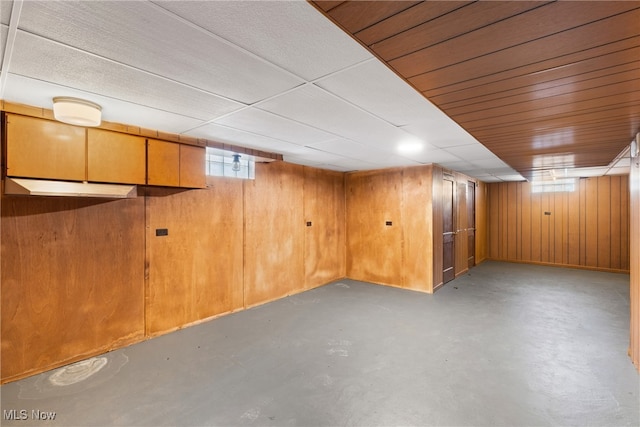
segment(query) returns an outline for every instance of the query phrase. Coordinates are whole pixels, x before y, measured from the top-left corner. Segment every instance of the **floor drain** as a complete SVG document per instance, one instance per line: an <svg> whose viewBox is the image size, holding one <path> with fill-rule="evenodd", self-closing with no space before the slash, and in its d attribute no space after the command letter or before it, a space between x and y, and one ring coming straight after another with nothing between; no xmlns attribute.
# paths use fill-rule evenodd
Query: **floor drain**
<svg viewBox="0 0 640 427"><path fill-rule="evenodd" d="M80 382L88 378L102 369L107 363L107 357L95 357L69 365L57 370L49 377L49 381L54 385L59 386L66 386Z"/></svg>

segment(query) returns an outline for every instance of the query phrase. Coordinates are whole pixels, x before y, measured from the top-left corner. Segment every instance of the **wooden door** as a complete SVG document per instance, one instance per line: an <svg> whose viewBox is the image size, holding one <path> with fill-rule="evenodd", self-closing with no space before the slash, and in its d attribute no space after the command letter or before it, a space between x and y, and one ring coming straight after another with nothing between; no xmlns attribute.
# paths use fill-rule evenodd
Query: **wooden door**
<svg viewBox="0 0 640 427"><path fill-rule="evenodd" d="M453 177L444 176L443 183L443 283L446 283L454 279L455 275L454 263L455 255L455 206L454 202L455 186L455 182Z"/></svg>
<svg viewBox="0 0 640 427"><path fill-rule="evenodd" d="M468 180L467 185L466 203L467 209L467 227L468 249L468 267L470 268L475 265L475 194L475 183Z"/></svg>

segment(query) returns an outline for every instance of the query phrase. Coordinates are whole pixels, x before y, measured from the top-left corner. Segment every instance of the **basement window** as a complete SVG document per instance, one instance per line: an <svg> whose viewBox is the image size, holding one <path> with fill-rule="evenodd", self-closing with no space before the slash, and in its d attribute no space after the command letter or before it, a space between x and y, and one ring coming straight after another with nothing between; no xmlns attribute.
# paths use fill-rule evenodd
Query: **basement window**
<svg viewBox="0 0 640 427"><path fill-rule="evenodd" d="M255 180L255 161L252 156L239 154L239 169L237 166L234 171L234 157L239 153L208 147L206 149L206 176L223 177Z"/></svg>
<svg viewBox="0 0 640 427"><path fill-rule="evenodd" d="M560 178L562 179L550 180L537 180L532 181L531 185L531 189L532 193L555 192L571 192L575 191L576 183L576 178Z"/></svg>

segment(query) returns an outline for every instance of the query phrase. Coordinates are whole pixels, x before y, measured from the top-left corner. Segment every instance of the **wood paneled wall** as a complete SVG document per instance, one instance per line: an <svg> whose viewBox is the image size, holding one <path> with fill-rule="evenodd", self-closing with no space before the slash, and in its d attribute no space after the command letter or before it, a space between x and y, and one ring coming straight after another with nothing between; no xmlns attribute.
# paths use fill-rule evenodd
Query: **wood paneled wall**
<svg viewBox="0 0 640 427"><path fill-rule="evenodd" d="M630 261L630 339L629 354L638 371L640 371L640 164L639 159L632 159L631 164L629 180L630 196ZM637 138L639 144L640 142L640 135Z"/></svg>
<svg viewBox="0 0 640 427"><path fill-rule="evenodd" d="M304 167L304 257L305 289L309 289L346 276L346 238L345 215L345 198L344 173L334 172Z"/></svg>
<svg viewBox="0 0 640 427"><path fill-rule="evenodd" d="M302 166L285 163L256 164L256 180L246 182L244 195L245 215L245 306L251 306L262 303L304 290L304 210L303 206L304 174Z"/></svg>
<svg viewBox="0 0 640 427"><path fill-rule="evenodd" d="M489 252L488 257L492 259L585 267L613 271L629 271L629 189L627 176L607 176L595 178L585 178L577 181L576 190L572 192L545 192L533 193L529 182L488 183Z"/></svg>
<svg viewBox="0 0 640 427"><path fill-rule="evenodd" d="M36 373L140 340L144 338L144 225L145 215L143 198L114 201L98 201L91 199L2 196L1 203L1 377L4 382Z"/></svg>
<svg viewBox="0 0 640 427"><path fill-rule="evenodd" d="M347 276L353 279L400 287L432 293L433 263L433 246L432 195L433 188L432 165L421 167L350 173L346 178L347 210Z"/></svg>
<svg viewBox="0 0 640 427"><path fill-rule="evenodd" d="M221 177L208 189L185 191L157 188L147 189L146 263L147 267L146 294L146 332L150 336L169 331L221 314L243 308L243 181ZM167 229L168 236L156 236L156 229Z"/></svg>
<svg viewBox="0 0 640 427"><path fill-rule="evenodd" d="M475 253L476 265L487 259L488 254L487 237L487 222L488 218L487 213L487 186L484 182L478 181L476 189L476 244Z"/></svg>
<svg viewBox="0 0 640 427"><path fill-rule="evenodd" d="M211 187L202 190L144 189L138 198L118 201L88 199L2 196L1 259L2 382L11 381L236 310L299 292L345 276L344 174L278 162L257 165L255 182L212 177ZM167 229L168 236L156 236L156 229Z"/></svg>

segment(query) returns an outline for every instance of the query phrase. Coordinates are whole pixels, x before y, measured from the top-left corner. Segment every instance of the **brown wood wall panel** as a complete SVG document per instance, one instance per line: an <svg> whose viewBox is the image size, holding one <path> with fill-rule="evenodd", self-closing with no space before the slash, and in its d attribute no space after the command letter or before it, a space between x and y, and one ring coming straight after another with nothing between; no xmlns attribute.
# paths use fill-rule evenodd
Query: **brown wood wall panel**
<svg viewBox="0 0 640 427"><path fill-rule="evenodd" d="M144 198L115 201L98 201L93 199L20 197L2 197L1 262L1 318L2 382L42 371L139 340L144 336Z"/></svg>
<svg viewBox="0 0 640 427"><path fill-rule="evenodd" d="M402 273L402 226L401 209L403 180L401 170L395 169L388 171L363 172L347 174L346 180L347 202L347 276L354 279L368 281L376 283L400 286ZM386 226L386 221L392 221L392 226Z"/></svg>
<svg viewBox="0 0 640 427"><path fill-rule="evenodd" d="M630 333L629 356L640 373L640 163L637 158L632 160L628 182L630 211L630 227L629 231L630 237L630 306ZM637 137L638 142L640 143L640 137Z"/></svg>
<svg viewBox="0 0 640 427"><path fill-rule="evenodd" d="M433 179L432 174L432 166L407 168L403 170L402 203L402 234L403 238L402 251L403 266L402 271L402 287L427 292L433 292L432 280L433 274L433 233L432 208Z"/></svg>
<svg viewBox="0 0 640 427"><path fill-rule="evenodd" d="M461 174L455 173L456 185L456 202L455 207L456 211L455 215L456 219L456 223L454 227L456 231L455 240L455 275L457 276L468 271L468 256L467 207L466 203L467 183L467 177Z"/></svg>
<svg viewBox="0 0 640 427"><path fill-rule="evenodd" d="M630 195L630 188L629 186L630 180L626 179L622 175L621 179L620 202L621 206L620 215L621 218L620 223L620 232L621 236L620 251L621 270L630 270L630 261L631 257L622 257L622 254L630 253L630 242L631 234L629 229L630 225L630 208L631 204L629 199ZM624 240L624 236L628 236L628 238ZM626 205L627 209L624 208Z"/></svg>
<svg viewBox="0 0 640 427"><path fill-rule="evenodd" d="M216 179L214 186L203 190L185 191L166 189L149 189L147 200L147 277L146 331L148 335L154 335L176 329L214 316L243 308L243 213L242 180ZM168 229L168 236L156 236L156 229Z"/></svg>
<svg viewBox="0 0 640 427"><path fill-rule="evenodd" d="M304 239L305 227L303 199L304 177L303 166L280 162L256 164L256 181L245 181L244 190L245 222L245 249L244 300L247 307L273 300L305 290L304 263Z"/></svg>
<svg viewBox="0 0 640 427"><path fill-rule="evenodd" d="M226 313L310 288L345 276L345 206L343 174L277 162L257 165L256 182L219 178L211 178L211 187L200 190L148 188L135 199L117 201L74 198L2 197L1 260L2 382L17 379L195 323ZM304 210L313 215L314 235L305 237ZM156 229L168 229L168 236L156 236Z"/></svg>
<svg viewBox="0 0 640 427"><path fill-rule="evenodd" d="M349 278L426 292L433 292L434 284L442 283L442 223L441 219L442 197L440 187L442 173L440 168L429 165L420 167L351 173L346 176L347 220L347 274ZM385 225L386 221L392 221L392 226Z"/></svg>
<svg viewBox="0 0 640 427"><path fill-rule="evenodd" d="M485 183L478 181L476 188L476 228L475 239L476 243L475 254L475 258L476 264L483 262L487 257L488 252L487 231L488 226L487 221L487 187Z"/></svg>
<svg viewBox="0 0 640 427"><path fill-rule="evenodd" d="M611 187L610 200L611 198L610 227L611 241L609 254L612 268L621 269L621 260L620 253L622 245L620 241L624 240L621 231L622 214L621 211L623 208L620 201L622 188L621 182L627 180L627 177L619 176L611 176Z"/></svg>
<svg viewBox="0 0 640 427"><path fill-rule="evenodd" d="M305 235L304 256L305 288L312 288L346 276L346 237L345 216L346 212L344 174L340 173L305 167L304 172L304 207ZM311 221L311 226L306 225Z"/></svg>
<svg viewBox="0 0 640 427"><path fill-rule="evenodd" d="M628 240L628 217L629 201L623 195L627 190L625 183L627 176L607 176L603 177L579 179L574 192L554 192L532 193L530 183L488 183L489 247L489 258L503 260L586 267L605 270L628 271L629 260ZM523 205L518 209L517 203ZM513 222L520 225L514 227Z"/></svg>

